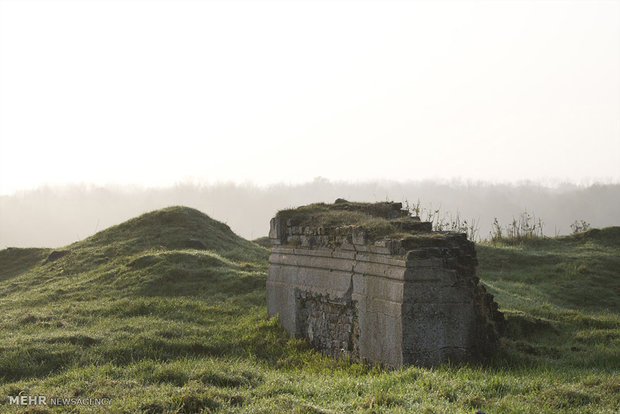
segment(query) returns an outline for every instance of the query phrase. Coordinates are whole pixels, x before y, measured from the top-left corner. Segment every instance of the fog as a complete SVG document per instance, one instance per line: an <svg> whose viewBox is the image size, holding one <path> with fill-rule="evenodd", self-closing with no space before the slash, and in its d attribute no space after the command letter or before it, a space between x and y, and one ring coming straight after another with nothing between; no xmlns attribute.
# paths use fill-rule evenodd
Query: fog
<svg viewBox="0 0 620 414"><path fill-rule="evenodd" d="M339 197L354 201L378 201L393 200L413 204L419 201L423 208L441 211L446 216L459 214L461 218L479 221L479 236L488 237L494 217L505 225L525 210L544 220L544 233L550 235L571 233L570 225L576 220L585 220L595 228L620 224L620 184L599 184L587 186L568 184L549 186L534 183L514 184L500 184L428 181L408 182L379 181L358 183L329 181L320 177L310 182L302 184L281 184L262 187L249 184L218 184L214 185L184 184L164 188L102 187L79 185L41 188L0 197L0 248L13 247L59 247L87 237L110 226L149 211L173 205L182 205L195 208L215 219L226 223L239 235L251 239L267 235L270 218L280 209L316 202L332 202Z"/></svg>
<svg viewBox="0 0 620 414"><path fill-rule="evenodd" d="M76 181L103 185L171 186L191 179L269 185L283 181L305 183L317 176L344 181L460 179L507 182L548 180L620 182L620 3L607 1L284 1L79 1L0 1L0 195L5 195L42 185L66 185ZM222 186L199 193L200 206L227 219L243 233L263 233L265 227L238 221L228 205L238 208L235 194L263 194L274 203L267 207L257 204L262 220L280 206L277 195L314 187L260 190ZM464 209L450 194L439 196L426 185L386 186L377 192L372 184L358 188L346 186L316 193L326 198L344 190L359 198L417 196ZM180 202L176 189L120 196L135 206L116 219L159 205L145 201ZM109 216L98 213L87 219L89 233ZM97 190L85 199L111 200ZM296 203L306 198L290 195L285 203Z"/></svg>
<svg viewBox="0 0 620 414"><path fill-rule="evenodd" d="M480 223L479 235L486 238L495 216L504 225L527 209L545 222L545 234L568 233L573 220L585 220L596 226L618 224L619 186L620 180L620 2L603 1L500 2L460 1L330 1L123 1L0 1L0 246L62 246L147 211L171 205L188 205L229 224L234 231L250 240L267 234L269 219L278 209L341 197L358 201L404 200ZM530 179L526 184L500 184Z"/></svg>

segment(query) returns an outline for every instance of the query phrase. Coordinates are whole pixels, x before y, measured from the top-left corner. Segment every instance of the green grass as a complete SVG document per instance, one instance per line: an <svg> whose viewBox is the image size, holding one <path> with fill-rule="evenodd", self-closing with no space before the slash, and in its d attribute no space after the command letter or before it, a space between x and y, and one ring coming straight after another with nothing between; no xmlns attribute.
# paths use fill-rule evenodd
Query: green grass
<svg viewBox="0 0 620 414"><path fill-rule="evenodd" d="M7 249L0 252L0 412L15 412L19 408L8 405L8 396L18 394L113 399L107 411L132 413L259 412L327 413L331 412L474 413L477 409L489 413L571 412L578 413L617 413L620 409L620 227L595 230L572 237L536 240L519 245L478 245L479 275L508 317L508 331L498 355L486 365L443 366L433 369L410 367L395 371L322 356L300 340L288 339L275 320L266 318L265 291L268 249L235 236L227 227L192 209L177 207L150 213L66 247L71 253L43 265L51 249ZM30 412L63 412L63 408L30 407ZM91 412L91 407L76 406L75 412Z"/></svg>
<svg viewBox="0 0 620 414"><path fill-rule="evenodd" d="M350 202L339 198L334 204L316 203L294 208L277 211L277 217L286 220L291 220L295 226L321 227L329 229L329 233L333 233L336 228L341 227L356 226L365 231L369 239L374 240L386 237L400 239L419 233L402 229L414 220L407 213L401 210L401 203L383 202L372 203Z"/></svg>

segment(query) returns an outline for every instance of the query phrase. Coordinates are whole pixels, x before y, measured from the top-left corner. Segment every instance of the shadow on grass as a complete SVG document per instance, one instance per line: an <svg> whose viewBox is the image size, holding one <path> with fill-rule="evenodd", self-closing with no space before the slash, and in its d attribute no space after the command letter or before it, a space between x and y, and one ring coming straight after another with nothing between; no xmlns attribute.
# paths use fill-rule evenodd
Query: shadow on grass
<svg viewBox="0 0 620 414"><path fill-rule="evenodd" d="M0 251L0 283L27 272L40 264L44 260L52 249L40 248L8 248Z"/></svg>

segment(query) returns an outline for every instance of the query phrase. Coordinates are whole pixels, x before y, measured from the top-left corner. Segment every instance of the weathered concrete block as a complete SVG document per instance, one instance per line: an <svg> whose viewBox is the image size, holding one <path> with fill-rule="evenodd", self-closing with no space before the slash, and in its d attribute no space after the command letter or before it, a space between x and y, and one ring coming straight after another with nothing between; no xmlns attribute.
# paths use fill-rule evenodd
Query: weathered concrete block
<svg viewBox="0 0 620 414"><path fill-rule="evenodd" d="M333 356L341 355L393 367L411 364L430 366L449 361L456 362L483 358L495 349L503 318L491 296L479 285L475 272L476 261L474 245L461 234L447 233L429 233L429 226L414 218L410 222L397 203L365 204L342 201L334 205L338 210L349 209L357 213L361 212L385 219L388 224L396 221L395 230L414 229L406 239L384 238L376 241L367 230L354 225L328 226L311 224L318 220L314 215L304 223L304 217L287 218L278 216L271 220L270 236L273 246L269 261L269 274L267 282L267 303L269 316L279 314L280 323L289 334L305 338L319 350Z"/></svg>

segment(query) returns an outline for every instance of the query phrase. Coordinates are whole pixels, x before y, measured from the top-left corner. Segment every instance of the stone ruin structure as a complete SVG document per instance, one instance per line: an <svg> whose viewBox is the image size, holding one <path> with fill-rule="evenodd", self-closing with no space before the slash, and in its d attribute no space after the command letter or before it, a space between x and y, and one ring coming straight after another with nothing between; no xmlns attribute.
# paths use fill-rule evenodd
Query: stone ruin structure
<svg viewBox="0 0 620 414"><path fill-rule="evenodd" d="M315 347L329 355L345 355L352 358L395 368L408 365L434 366L448 361L455 362L479 360L495 351L504 319L492 297L479 283L475 273L477 262L474 245L463 233L433 232L430 223L410 216L400 203L353 203L339 199L333 204L317 204L280 212L271 220L269 236L272 244L267 285L268 316L279 315L280 324L290 335L305 338ZM358 223L345 224L351 218Z"/></svg>

